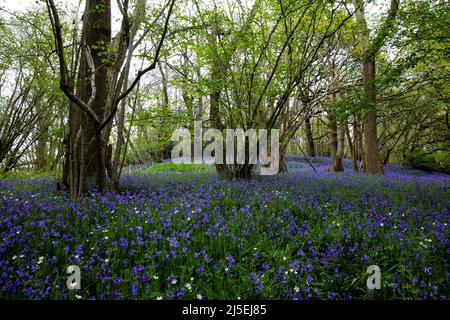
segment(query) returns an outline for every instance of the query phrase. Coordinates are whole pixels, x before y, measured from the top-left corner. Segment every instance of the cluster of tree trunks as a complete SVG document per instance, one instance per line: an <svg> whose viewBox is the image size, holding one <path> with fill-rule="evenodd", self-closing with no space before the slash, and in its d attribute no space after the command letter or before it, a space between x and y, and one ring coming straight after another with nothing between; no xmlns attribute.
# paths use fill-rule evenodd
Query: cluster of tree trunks
<svg viewBox="0 0 450 320"><path fill-rule="evenodd" d="M332 111L330 114L330 143L331 159L330 172L339 172L344 171L344 168L342 160L344 155L345 133L345 125L337 120L335 115Z"/></svg>
<svg viewBox="0 0 450 320"><path fill-rule="evenodd" d="M86 0L80 43L75 42L71 75L66 62L62 33L62 28L54 0L46 0L56 42L60 68L60 87L71 103L69 114L69 134L66 140L67 148L64 167L63 182L74 197L86 192L88 178L93 178L98 189L103 191L107 186L107 174L109 175L111 188L117 190L121 170L119 166L120 153L124 144L124 123L126 98L138 84L142 76L156 67L162 45L167 33L169 21L175 1L170 2L161 37L155 48L155 53L151 64L138 72L133 81L128 81L131 60L133 52L144 38L146 31L136 43L134 41L145 13L146 0L136 1L133 15L130 18L128 11L130 3L126 0L121 6L123 19L120 30L113 38L111 30L111 0ZM118 125L119 133L114 153L112 146L108 144L115 116L121 102ZM157 21L164 11L165 7L158 14ZM75 77L76 69L79 73Z"/></svg>
<svg viewBox="0 0 450 320"><path fill-rule="evenodd" d="M64 182L75 196L86 192L87 181L89 177L95 178L97 187L101 190L106 187L108 173L113 182L113 187L117 187L117 172L121 148L124 143L124 125L123 121L125 104L121 105L118 127L122 132L119 136L115 151L108 144L113 118L119 103L131 90L127 89L129 65L125 69L125 74L118 76L128 52L128 64L133 50L132 39L136 34L136 30L131 30L129 18L124 15L121 31L115 38L111 38L111 0L87 0L83 20L82 38L77 59L79 63L75 93L66 68L62 40L60 34L56 38L58 46L61 69L61 87L71 101L69 116L69 125L70 129L67 141L67 149ZM375 75L375 57L382 44L395 17L399 1L391 0L391 7L385 22L376 38L371 43L364 14L364 5L362 0L355 0L357 21L361 27L360 38L363 47L362 52L363 78L365 101L368 107L363 117L361 126L358 118L354 116L353 141L351 141L347 123L337 119L336 115L330 112L330 148L332 160L330 170L336 172L344 170L342 162L346 135L353 159L353 168L356 169L358 156L363 159L363 170L368 173L384 173L378 157L376 98ZM229 68L229 58L222 59L218 56L211 60L210 70L212 87L210 94L210 127L223 130L221 103L221 88ZM299 83L301 74L292 73L289 88L273 106L266 106L272 111L264 123L268 129L278 125L283 127L283 119L287 121L283 114L288 109L291 92ZM225 165L217 164L217 172L225 177L250 178L253 166L249 164L241 165ZM305 125L307 136L307 152L311 157L316 154L309 116L305 118ZM61 31L53 0L47 0L50 9L50 16L57 36ZM218 48L218 39L223 32L217 24L211 34L213 47ZM286 140L281 143L281 170L284 166L284 157L291 134L286 134ZM241 30L246 31L254 17L254 11L258 6L257 0ZM150 67L140 72L137 81L142 74L154 68L161 43L160 42L154 62ZM265 90L255 104L256 116L261 106ZM293 120L294 125L286 124L294 134L301 122ZM285 48L288 47L296 28L288 33ZM166 90L165 103L167 108L168 99ZM185 101L190 102L188 96L184 94ZM161 68L161 73L165 82L164 72ZM325 34L324 39L332 35ZM131 87L137 85L135 80ZM270 82L271 76L266 81ZM232 45L235 40L231 39Z"/></svg>
<svg viewBox="0 0 450 320"><path fill-rule="evenodd" d="M367 110L364 115L363 125L364 135L364 166L363 168L366 173L373 174L383 174L384 170L379 158L377 127L376 87L375 83L376 77L376 55L382 46L393 27L399 6L399 0L391 0L387 16L384 21L374 40L370 40L370 34L365 16L364 4L364 0L354 0L356 11L356 17L360 30L360 40L362 44L363 81L365 101L367 106Z"/></svg>
<svg viewBox="0 0 450 320"><path fill-rule="evenodd" d="M98 119L103 119L105 111L110 79L108 66L104 54L105 47L111 43L111 9L109 1L87 1L84 13L81 45L80 64L78 74L78 85L76 89L76 94L82 101L87 102L95 90L91 107ZM96 177L97 185L100 189L106 188L106 155L107 145L98 129L98 124L72 101L70 107L69 118L68 161L65 170L69 171L64 176L70 180L64 182L75 195L85 193L87 184L86 177ZM92 74L88 59L92 59L95 72ZM95 78L94 83L90 82Z"/></svg>

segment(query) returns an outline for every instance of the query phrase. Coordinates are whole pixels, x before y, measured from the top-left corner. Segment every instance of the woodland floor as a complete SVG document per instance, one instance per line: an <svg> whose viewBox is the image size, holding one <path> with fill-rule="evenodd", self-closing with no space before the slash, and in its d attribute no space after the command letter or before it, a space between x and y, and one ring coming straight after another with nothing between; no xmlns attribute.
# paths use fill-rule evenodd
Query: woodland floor
<svg viewBox="0 0 450 320"><path fill-rule="evenodd" d="M444 299L450 297L450 228L450 175L415 170L393 165L385 166L386 176L368 176L350 171L349 162L345 160L346 172L336 174L327 172L329 158L318 158L312 161L318 172L314 172L302 156L290 155L288 159L288 171L272 177L257 177L250 181L229 181L216 178L213 168L201 165L175 167L171 164L130 167L123 179L124 192L120 194L100 194L93 191L80 199L72 200L65 194L55 190L53 180L45 177L0 180L0 298L51 299L237 299L341 299L402 298ZM68 265L78 265L81 269L81 290L69 291L66 286ZM367 290L367 268L372 264L381 268L381 290Z"/></svg>

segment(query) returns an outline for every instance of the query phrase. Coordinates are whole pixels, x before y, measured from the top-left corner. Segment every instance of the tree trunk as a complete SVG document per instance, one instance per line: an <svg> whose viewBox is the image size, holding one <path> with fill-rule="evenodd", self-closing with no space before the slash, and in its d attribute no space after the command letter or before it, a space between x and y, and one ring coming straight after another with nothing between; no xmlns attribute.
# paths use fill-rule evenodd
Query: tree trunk
<svg viewBox="0 0 450 320"><path fill-rule="evenodd" d="M376 95L375 78L376 80L376 55L382 46L385 40L388 36L394 24L399 7L400 0L391 0L387 16L382 24L373 40L370 40L370 31L367 26L367 22L365 17L364 0L353 0L356 10L356 18L358 26L362 50L363 76L363 81L365 98L365 102L368 108L364 116L364 123L363 127L364 133L364 172L371 174L384 174L384 169L380 162L379 155L377 135L377 118Z"/></svg>
<svg viewBox="0 0 450 320"><path fill-rule="evenodd" d="M337 149L335 163L334 165L336 172L340 172L344 171L343 161L345 142L345 125L342 121L338 127L337 138Z"/></svg>
<svg viewBox="0 0 450 320"><path fill-rule="evenodd" d="M367 104L369 104L370 110L364 114L364 143L365 165L365 172L371 174L383 174L384 172L382 165L381 165L378 153L377 126L376 94L375 93L375 57L365 59L363 66L363 74L364 90Z"/></svg>
<svg viewBox="0 0 450 320"><path fill-rule="evenodd" d="M357 156L355 146L356 142L352 140L348 126L348 123L345 123L345 133L347 138L349 150L350 150L352 165L352 169L357 172L358 171L357 160ZM352 129L355 130L355 128Z"/></svg>
<svg viewBox="0 0 450 320"><path fill-rule="evenodd" d="M41 118L38 124L40 128L39 128L38 132L39 136L37 140L36 153L36 160L35 169L36 171L40 171L44 170L48 168L47 157L48 153L48 149L47 142L49 137L48 130L48 123L42 119ZM39 111L37 112L41 112L43 111Z"/></svg>
<svg viewBox="0 0 450 320"><path fill-rule="evenodd" d="M363 132L361 122L358 115L354 115L354 139L355 143L354 145L355 155L357 160L362 162L361 167L362 170L364 171L365 166L363 141Z"/></svg>
<svg viewBox="0 0 450 320"><path fill-rule="evenodd" d="M339 126L339 134L338 131L338 127L336 117L334 112L330 112L330 117L329 115L330 121L330 147L331 161L329 171L334 172L339 172L344 171L342 162L343 152L343 146L344 140L343 142L342 126Z"/></svg>
<svg viewBox="0 0 450 320"><path fill-rule="evenodd" d="M335 116L333 112L330 112L329 117L329 137L331 161L329 169L329 171L334 172L336 172L335 163L336 163L337 147L338 142L337 137L337 125Z"/></svg>
<svg viewBox="0 0 450 320"><path fill-rule="evenodd" d="M110 0L86 0L82 36L82 44L78 77L79 81L77 86L76 95L87 104L92 90L90 81L92 76L87 61L87 52L86 47L90 48L95 70L95 85L96 93L92 108L99 119L103 120L108 92L108 64L104 59L107 46L111 40L111 15ZM69 136L68 143L69 175L69 185L72 196L77 196L86 191L87 177L95 178L98 189L103 190L106 186L106 170L105 161L106 143L97 129L96 125L79 107L72 103L69 112Z"/></svg>
<svg viewBox="0 0 450 320"><path fill-rule="evenodd" d="M212 89L210 93L210 113L209 115L210 127L215 129L222 130L223 126L220 119L220 103L221 89L220 91L221 83L221 73L222 71L220 59L216 58L214 60L213 58L210 74L211 81L212 85ZM233 168L227 168L227 165L223 164L215 164L216 171L220 176L224 177L228 177L233 176L234 171ZM216 29L214 35L214 40L216 43L217 38L220 34L220 29L216 26ZM226 154L225 145L224 147L223 154L224 161L225 163ZM239 171L240 170L236 169L237 174L239 175Z"/></svg>
<svg viewBox="0 0 450 320"><path fill-rule="evenodd" d="M111 150L111 189L117 191L120 189L119 179L122 169L120 163L120 157L123 145L125 145L125 152L127 147L125 143L125 112L128 99L126 98L121 100L117 125L117 140L114 152L114 156ZM124 78L122 87L125 91L128 86L128 79L130 70L132 55L134 48L134 40L138 31L139 27L143 20L145 12L146 0L138 0L136 3L133 15L133 24L130 31L129 45L127 49L127 54L125 63L123 67L123 72ZM133 110L135 111L136 99L133 106ZM139 91L139 83L137 89Z"/></svg>
<svg viewBox="0 0 450 320"><path fill-rule="evenodd" d="M247 180L251 179L252 175L252 170L254 166L253 164L223 164L221 169L220 173L219 173L221 177L229 179L242 179Z"/></svg>
<svg viewBox="0 0 450 320"><path fill-rule="evenodd" d="M92 57L96 71L95 76L96 95L92 107L98 118L103 119L105 111L109 85L108 68L110 62L104 60L111 40L111 7L110 0L90 0L88 10L86 15L87 25L85 36L85 44L91 49ZM89 143L86 150L87 154L93 157L88 159L86 171L88 176L96 177L96 183L99 190L103 190L106 186L106 168L105 163L106 141L102 140L101 132L98 132L96 125L89 121L89 128L84 132L86 138Z"/></svg>
<svg viewBox="0 0 450 320"><path fill-rule="evenodd" d="M282 146L280 146L279 151L279 172L285 172L288 170L286 160L287 146L289 145L286 143Z"/></svg>
<svg viewBox="0 0 450 320"><path fill-rule="evenodd" d="M310 116L306 116L305 119L305 125L306 145L306 152L308 157L315 157L316 154L315 149L314 141L311 126L311 118Z"/></svg>

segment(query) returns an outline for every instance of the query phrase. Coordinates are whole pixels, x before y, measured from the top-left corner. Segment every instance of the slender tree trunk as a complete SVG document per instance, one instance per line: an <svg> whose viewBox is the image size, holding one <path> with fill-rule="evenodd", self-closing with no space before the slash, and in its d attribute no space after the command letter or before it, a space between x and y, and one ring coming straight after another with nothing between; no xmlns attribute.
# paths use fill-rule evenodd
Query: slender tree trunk
<svg viewBox="0 0 450 320"><path fill-rule="evenodd" d="M215 129L222 130L223 126L220 119L220 103L221 89L220 91L222 77L221 76L222 70L220 60L217 58L213 59L210 74L211 82L213 86L209 96L210 96L210 111L209 115L210 127ZM227 164L215 164L216 171L220 176L229 177L235 173L227 169ZM219 35L220 31L217 26L214 35L214 41L216 42ZM223 155L225 160L226 155L226 151L224 146Z"/></svg>
<svg viewBox="0 0 450 320"><path fill-rule="evenodd" d="M44 121L44 119L40 119L38 124L40 128L39 128L38 132L39 136L37 141L36 152L36 161L35 170L38 171L44 170L44 169L48 168L47 158L48 154L48 149L47 142L49 137L48 130L48 125L47 121ZM37 112L41 112L43 111L39 111Z"/></svg>
<svg viewBox="0 0 450 320"><path fill-rule="evenodd" d="M343 161L345 142L345 124L342 122L339 123L337 134L337 149L335 163L334 165L336 172L340 172L344 171Z"/></svg>
<svg viewBox="0 0 450 320"><path fill-rule="evenodd" d="M356 142L352 141L347 121L345 124L345 133L347 138L348 146L350 151L352 164L352 168L354 171L358 171L357 161L357 157L355 147Z"/></svg>
<svg viewBox="0 0 450 320"><path fill-rule="evenodd" d="M284 144L280 145L279 152L279 172L284 172L288 170L286 160L286 155L287 151L288 143L282 143Z"/></svg>
<svg viewBox="0 0 450 320"><path fill-rule="evenodd" d="M329 171L334 172L339 172L344 171L343 162L342 164L344 138L341 124L338 129L338 126L335 114L332 112L330 112L330 126L329 131L331 161Z"/></svg>
<svg viewBox="0 0 450 320"><path fill-rule="evenodd" d="M329 112L329 138L331 162L330 164L329 171L333 172L337 172L335 165L338 145L337 134L337 125L336 118L333 112Z"/></svg>
<svg viewBox="0 0 450 320"><path fill-rule="evenodd" d="M315 157L315 155L316 155L314 142L313 135L311 127L311 118L310 116L306 116L305 119L305 125L306 145L306 151L308 156L311 157Z"/></svg>
<svg viewBox="0 0 450 320"><path fill-rule="evenodd" d="M117 140L113 156L111 151L112 158L111 169L111 188L117 192L120 188L119 181L122 168L119 168L120 164L120 156L122 148L125 143L125 112L128 99L126 98L121 101L120 106L117 127ZM136 3L133 15L133 24L130 31L129 45L127 49L127 54L123 72L124 78L122 87L124 91L128 86L128 78L130 70L132 55L134 48L134 41L140 25L142 23L145 12L146 0L138 0ZM134 101L133 110L136 108L136 100ZM139 83L137 88L139 91Z"/></svg>
<svg viewBox="0 0 450 320"><path fill-rule="evenodd" d="M354 147L355 157L358 161L362 161L361 167L364 172L364 164L365 162L364 157L363 138L363 134L361 122L358 115L354 115L354 140L355 142Z"/></svg>

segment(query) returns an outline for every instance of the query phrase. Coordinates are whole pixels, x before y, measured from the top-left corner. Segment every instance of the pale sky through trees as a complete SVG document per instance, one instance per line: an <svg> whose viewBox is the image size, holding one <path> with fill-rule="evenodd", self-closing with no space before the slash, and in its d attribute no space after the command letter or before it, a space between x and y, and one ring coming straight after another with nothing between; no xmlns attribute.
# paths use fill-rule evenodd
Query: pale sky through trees
<svg viewBox="0 0 450 320"><path fill-rule="evenodd" d="M45 1L41 0L0 0L0 17L8 17L9 13L16 11L26 12L27 10L31 10L37 6L44 8L45 6ZM379 19L385 15L387 11L389 1L385 0L376 0L366 4L366 14L369 26L373 31L375 25L379 22ZM56 4L69 11L76 12L78 4L79 6L79 15L84 11L84 0L55 0ZM122 18L115 0L111 0L112 10L112 32L114 36L120 29ZM218 5L221 4L228 12L227 8L238 0L202 0L201 2L207 5L214 4ZM131 68L132 72L136 72L139 69L141 62L133 59ZM154 79L159 77L156 73L152 73L145 76ZM153 0L146 5L148 6L157 2L165 2L165 0ZM254 0L243 0L250 7ZM170 93L177 95L174 91ZM6 10L6 12L2 10L2 8ZM391 54L388 56L392 56L395 54Z"/></svg>
<svg viewBox="0 0 450 320"><path fill-rule="evenodd" d="M374 0L366 4L366 12L367 22L370 29L373 30L381 18L384 17L387 11L389 1L385 0ZM17 10L24 11L28 10L38 4L43 7L46 1L40 0L0 0L0 9L4 8L12 12ZM112 7L112 32L114 34L120 30L121 20L121 16L116 1L111 1ZM56 0L57 5L65 4L68 5L70 10L74 12L81 1L79 0ZM220 4L221 2L226 11L226 8L235 0L203 0L202 2L206 4L213 3ZM83 0L81 0L83 3L80 6L80 12L82 12L84 8ZM247 3L253 3L255 0L243 0ZM0 10L0 17L5 13ZM157 1L152 0L152 4Z"/></svg>
<svg viewBox="0 0 450 320"><path fill-rule="evenodd" d="M0 0L0 6L4 7L9 10L26 10L31 7L37 3L42 2L35 0ZM384 0L376 0L371 3L367 5L367 13L372 13L375 15L386 12L387 6L388 1ZM78 4L78 0L57 0L57 3L65 3L69 4L74 7ZM117 7L114 0L112 1L113 5L113 15L114 11L118 13ZM213 2L207 0L204 2Z"/></svg>

